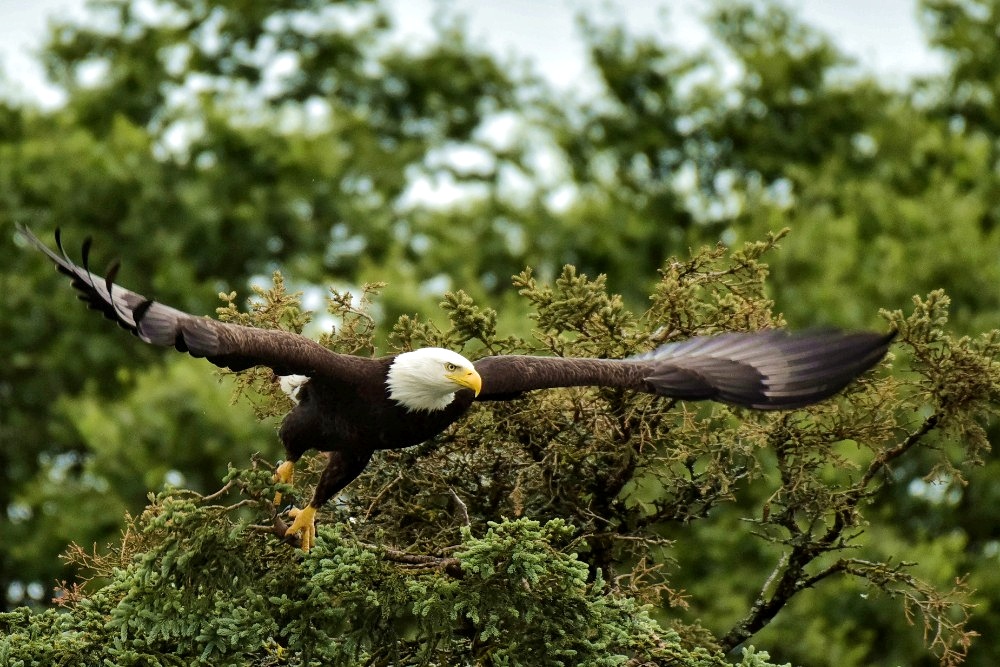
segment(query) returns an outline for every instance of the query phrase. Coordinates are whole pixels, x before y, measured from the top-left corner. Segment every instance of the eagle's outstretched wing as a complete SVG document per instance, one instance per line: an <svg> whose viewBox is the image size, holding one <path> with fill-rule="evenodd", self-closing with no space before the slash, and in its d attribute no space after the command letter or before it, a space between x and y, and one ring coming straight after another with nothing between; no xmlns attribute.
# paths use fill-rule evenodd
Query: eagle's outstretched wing
<svg viewBox="0 0 1000 667"><path fill-rule="evenodd" d="M153 345L173 347L196 357L202 357L221 367L242 370L255 366L269 366L279 375L298 374L312 376L317 374L349 381L354 374L363 374L366 360L354 356L336 354L308 338L291 332L255 328L221 322L205 317L195 316L149 299L114 283L118 265L112 265L104 277L89 271L90 238L83 243L81 266L70 260L63 248L58 229L55 235L59 253L53 251L25 227L18 225L18 232L33 246L44 253L53 261L60 272L70 277L82 300L144 341Z"/></svg>
<svg viewBox="0 0 1000 667"><path fill-rule="evenodd" d="M474 364L482 379L481 400L502 400L535 389L589 385L616 387L693 400L712 399L756 409L788 409L801 407L831 396L883 358L895 334L825 331L790 334L778 329L746 333L731 333L666 344L650 352L624 360L580 359L508 355L487 357ZM311 339L289 332L251 328L192 315L149 299L113 283L117 267L113 265L105 278L88 270L90 239L84 242L81 267L68 258L56 231L59 253L54 252L23 226L17 229L28 242L46 254L71 281L87 304L150 344L172 347L237 371L263 364L279 374L323 375L349 382L355 377L359 383L369 376L371 360L333 353Z"/></svg>
<svg viewBox="0 0 1000 667"><path fill-rule="evenodd" d="M478 400L501 400L529 390L567 386L603 386L623 388L690 400L710 399L757 409L794 409L822 400L841 390L856 377L876 364L886 353L895 333L819 331L793 334L773 329L754 332L697 337L685 341L666 344L650 352L624 360L537 357L512 355L487 357L474 363L484 386Z"/></svg>

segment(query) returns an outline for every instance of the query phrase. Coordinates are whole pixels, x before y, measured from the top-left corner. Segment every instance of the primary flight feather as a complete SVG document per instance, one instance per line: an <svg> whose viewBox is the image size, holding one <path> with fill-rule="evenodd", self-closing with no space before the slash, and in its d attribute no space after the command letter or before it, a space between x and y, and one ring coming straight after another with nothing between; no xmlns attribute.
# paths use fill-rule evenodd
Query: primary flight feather
<svg viewBox="0 0 1000 667"><path fill-rule="evenodd" d="M276 480L290 482L294 464L309 449L329 452L329 461L307 507L290 511L294 519L287 534L302 534L301 548L308 550L315 540L315 511L364 471L375 450L409 447L430 439L460 418L476 400L508 400L531 390L575 386L607 386L690 400L713 400L760 410L795 409L834 395L884 356L894 334L823 332L792 334L777 330L698 337L661 346L645 354L621 360L497 355L471 362L454 351L430 347L375 359L334 353L311 339L286 331L253 328L195 316L148 299L115 283L117 264L103 277L89 271L89 238L84 244L80 266L69 259L56 232L57 253L22 226L19 234L53 261L59 271L70 277L82 300L147 343L171 347L235 371L265 365L282 377L281 384L296 404L283 420L279 435L287 456L276 472Z"/></svg>

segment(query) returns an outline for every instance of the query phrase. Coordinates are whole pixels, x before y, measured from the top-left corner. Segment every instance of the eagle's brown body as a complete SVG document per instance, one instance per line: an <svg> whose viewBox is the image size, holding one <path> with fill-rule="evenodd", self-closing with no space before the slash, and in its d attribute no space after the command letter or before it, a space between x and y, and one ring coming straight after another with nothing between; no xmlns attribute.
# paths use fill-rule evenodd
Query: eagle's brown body
<svg viewBox="0 0 1000 667"><path fill-rule="evenodd" d="M433 412L409 412L402 406L388 399L384 378L394 357L369 360L370 374L366 374L359 383L350 385L313 378L303 386L297 397L299 402L284 418L279 433L289 461L296 461L309 449L330 452L331 461L317 486L313 503L318 507L363 472L375 450L411 447L431 439L461 417L473 403L474 397L471 391L460 391L446 409Z"/></svg>

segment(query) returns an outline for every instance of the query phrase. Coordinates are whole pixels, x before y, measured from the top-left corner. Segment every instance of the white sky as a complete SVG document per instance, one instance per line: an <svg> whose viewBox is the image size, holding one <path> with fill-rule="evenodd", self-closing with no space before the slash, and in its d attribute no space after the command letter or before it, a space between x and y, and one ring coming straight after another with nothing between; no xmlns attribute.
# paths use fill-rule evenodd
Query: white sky
<svg viewBox="0 0 1000 667"><path fill-rule="evenodd" d="M537 70L559 85L579 82L585 65L573 18L577 7L605 14L610 6L638 33L666 30L691 45L703 45L707 35L696 18L708 8L707 0L637 0L629 2L604 0L453 0L446 5L468 15L471 35L505 56L514 55L534 59ZM910 75L940 70L941 60L928 49L916 20L916 0L785 0L803 19L833 36L842 50L858 58L862 64L890 81L899 81ZM49 104L58 102L58 95L44 89L42 72L32 54L40 46L50 16L66 17L81 14L86 0L0 0L0 68L6 80L4 88ZM425 39L430 30L430 19L438 3L433 0L389 0L397 10L398 24L406 39Z"/></svg>

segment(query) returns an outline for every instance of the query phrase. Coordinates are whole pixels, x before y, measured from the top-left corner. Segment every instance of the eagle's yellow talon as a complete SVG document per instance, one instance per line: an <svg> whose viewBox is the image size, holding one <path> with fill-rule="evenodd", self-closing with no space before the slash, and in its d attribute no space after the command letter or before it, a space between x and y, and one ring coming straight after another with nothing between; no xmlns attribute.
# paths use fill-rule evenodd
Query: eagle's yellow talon
<svg viewBox="0 0 1000 667"><path fill-rule="evenodd" d="M273 477L273 481L288 484L292 483L294 468L294 462L287 460L278 466ZM280 491L275 493L273 504L278 505L281 503L282 495Z"/></svg>
<svg viewBox="0 0 1000 667"><path fill-rule="evenodd" d="M289 516L293 519L293 523L289 526L285 533L287 537L301 532L301 547L303 551L308 552L314 546L316 531L315 522L316 508L310 505L302 509L292 508L289 512Z"/></svg>

